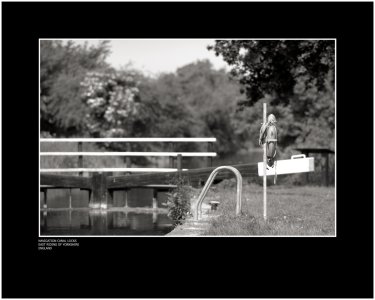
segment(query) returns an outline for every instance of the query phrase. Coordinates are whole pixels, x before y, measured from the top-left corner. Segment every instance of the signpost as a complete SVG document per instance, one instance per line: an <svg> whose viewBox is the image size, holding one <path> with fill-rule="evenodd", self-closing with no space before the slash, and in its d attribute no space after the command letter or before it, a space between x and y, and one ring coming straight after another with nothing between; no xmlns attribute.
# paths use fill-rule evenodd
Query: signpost
<svg viewBox="0 0 375 300"><path fill-rule="evenodd" d="M276 179L277 174L290 174L304 172L314 172L314 158L308 158L304 155L294 155L288 160L281 160L275 161L277 142L276 118L273 114L269 115L267 121L267 103L263 103L263 124L260 131L259 143L263 145L263 162L258 162L258 175L263 177L263 215L264 221L267 221L267 176L273 175Z"/></svg>
<svg viewBox="0 0 375 300"><path fill-rule="evenodd" d="M267 177L266 172L267 162L266 151L267 143L264 143L263 146L263 192L263 215L265 222L267 219ZM266 124L267 120L267 103L263 103L263 124Z"/></svg>

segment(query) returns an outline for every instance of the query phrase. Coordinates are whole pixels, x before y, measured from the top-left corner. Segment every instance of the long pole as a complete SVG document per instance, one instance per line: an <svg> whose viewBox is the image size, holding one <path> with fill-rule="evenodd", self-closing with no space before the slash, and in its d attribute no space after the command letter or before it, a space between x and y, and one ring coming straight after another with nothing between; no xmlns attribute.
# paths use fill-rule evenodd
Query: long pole
<svg viewBox="0 0 375 300"><path fill-rule="evenodd" d="M267 185L266 166L267 161L266 152L266 144L268 143L264 143L263 148L263 193L263 215L265 222L267 219ZM266 124L267 107L267 103L263 103L263 124Z"/></svg>

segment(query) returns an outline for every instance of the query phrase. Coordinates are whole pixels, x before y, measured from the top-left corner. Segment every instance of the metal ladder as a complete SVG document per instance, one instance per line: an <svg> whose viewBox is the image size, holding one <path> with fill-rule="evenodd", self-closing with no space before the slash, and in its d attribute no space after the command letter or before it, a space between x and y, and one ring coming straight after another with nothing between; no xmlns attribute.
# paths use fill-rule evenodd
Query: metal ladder
<svg viewBox="0 0 375 300"><path fill-rule="evenodd" d="M237 187L236 192L237 190L236 203L236 214L237 216L241 214L242 200L241 201L242 189L242 176L239 171L235 168L230 166L222 166L213 170L213 171L210 175L198 198L197 203L194 210L194 219L197 220L202 216L202 211L201 207L204 199L212 183L219 171L224 170L229 170L233 172L236 176L237 182Z"/></svg>

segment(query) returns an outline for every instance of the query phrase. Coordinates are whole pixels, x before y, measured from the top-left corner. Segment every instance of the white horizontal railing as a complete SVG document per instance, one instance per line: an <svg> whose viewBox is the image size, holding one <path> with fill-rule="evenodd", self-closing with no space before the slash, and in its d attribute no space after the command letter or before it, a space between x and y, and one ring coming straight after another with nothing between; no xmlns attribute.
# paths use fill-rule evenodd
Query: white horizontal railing
<svg viewBox="0 0 375 300"><path fill-rule="evenodd" d="M61 172L139 172L176 172L179 170L175 168L57 168L55 169L40 169L40 172L46 173ZM182 171L186 171L188 169L182 169Z"/></svg>
<svg viewBox="0 0 375 300"><path fill-rule="evenodd" d="M40 152L40 156L78 156L78 168L67 168L45 169L40 169L40 172L50 173L57 172L83 172L172 172L181 171L181 158L184 157L209 157L212 162L212 157L216 157L216 152L132 152L128 151L124 152L102 152L98 151L90 152L82 152L82 142L128 142L126 143L135 142L167 142L171 143L180 142L205 142L210 144L216 142L216 138L210 138L40 138L40 142L71 142L78 143L78 152ZM82 168L82 156L118 156L133 157L138 156L145 157L149 156L154 157L159 156L172 157L172 164L170 163L170 168L128 168L128 161L125 168ZM177 162L178 168L173 168L173 158L177 157ZM188 169L182 169L183 171Z"/></svg>
<svg viewBox="0 0 375 300"><path fill-rule="evenodd" d="M214 152L40 152L40 156L161 156L176 157L180 154L184 157L216 157L217 154Z"/></svg>
<svg viewBox="0 0 375 300"><path fill-rule="evenodd" d="M216 142L216 138L40 138L40 142Z"/></svg>

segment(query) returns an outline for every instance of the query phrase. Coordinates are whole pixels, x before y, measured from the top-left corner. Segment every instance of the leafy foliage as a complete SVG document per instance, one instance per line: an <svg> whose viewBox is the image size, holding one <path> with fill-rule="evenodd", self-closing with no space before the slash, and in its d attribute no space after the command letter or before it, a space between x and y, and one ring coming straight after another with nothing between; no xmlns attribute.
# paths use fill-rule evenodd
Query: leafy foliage
<svg viewBox="0 0 375 300"><path fill-rule="evenodd" d="M140 87L140 95L143 101L153 109L149 112L154 115L154 122L150 124L153 128L155 135L169 137L192 137L196 136L198 128L196 121L186 105L180 98L180 87L173 74L166 74L154 79L148 79L144 80Z"/></svg>
<svg viewBox="0 0 375 300"><path fill-rule="evenodd" d="M167 199L166 205L168 208L168 215L175 223L175 225L182 224L182 223L190 213L190 207L191 209L190 202L191 194L190 187L188 187L182 178L177 176L175 180L171 183L177 185L177 188L172 191L171 193L167 193L168 198Z"/></svg>
<svg viewBox="0 0 375 300"><path fill-rule="evenodd" d="M109 52L108 43L103 41L96 46L79 45L70 41L65 42L56 40L40 40L40 84L41 130L50 132L51 134L64 135L71 135L82 131L83 117L86 113L85 108L80 100L81 89L80 84L87 72L108 67L105 61L105 59Z"/></svg>
<svg viewBox="0 0 375 300"><path fill-rule="evenodd" d="M334 64L335 60L334 51L334 40L282 40L278 41L260 40L217 40L214 46L208 46L218 55L222 55L224 59L232 68L231 73L243 86L242 92L246 92L247 100L239 102L240 111L235 119L235 130L239 136L255 145L262 119L262 102L268 102L268 113L273 113L278 120L279 138L279 146L284 149L284 154L289 155L291 147L303 146L324 147L334 148L335 111L334 106Z"/></svg>
<svg viewBox="0 0 375 300"><path fill-rule="evenodd" d="M111 69L104 61L110 50L105 42L91 47L58 41L41 41L40 61L41 91L41 130L45 136L69 136L73 135L107 137L203 137L214 136L218 140L214 150L222 156L245 152L257 146L257 141L262 120L262 102L268 102L268 113L273 113L277 118L280 158L288 156L293 148L303 146L334 148L335 111L334 68L334 42L313 40L305 41L267 41L219 40L210 48L225 59L232 68L231 76L224 70L215 70L209 61L197 61L179 68L175 73L161 74L153 79L129 67L118 70ZM132 144L134 151L166 151L165 144L150 143ZM207 150L198 143L179 143L175 151ZM123 150L124 143L104 145L114 150Z"/></svg>
<svg viewBox="0 0 375 300"><path fill-rule="evenodd" d="M209 49L215 50L216 55L222 55L224 60L233 67L232 74L239 78L240 82L245 88L248 97L248 101L250 105L269 94L273 95L273 104L283 103L288 105L290 96L294 94L294 88L297 83L303 79L306 85L310 84L314 84L319 91L325 89L325 81L329 72L334 70L334 64L335 60L334 51L334 40L218 40L214 46L209 46ZM333 76L330 82L333 83Z"/></svg>
<svg viewBox="0 0 375 300"><path fill-rule="evenodd" d="M159 103L159 107L153 111L157 114L157 122L154 127L158 133L163 136L183 136L187 137L212 136L216 137L218 140L216 151L222 154L231 153L236 150L238 146L238 142L234 134L233 119L236 112L236 104L242 97L238 83L230 79L224 70L214 70L209 61L198 61L177 69L176 73L162 74L156 79L145 81L140 88L140 94L143 101ZM180 147L191 147L179 150L193 151L197 144L191 144L189 145L180 145Z"/></svg>
<svg viewBox="0 0 375 300"><path fill-rule="evenodd" d="M132 74L117 73L113 71L109 72L93 72L87 73L81 84L83 88L82 99L88 109L84 121L85 127L91 136L98 137L122 137L131 135L131 125L141 106L139 102L137 84Z"/></svg>

